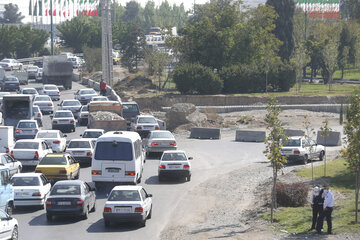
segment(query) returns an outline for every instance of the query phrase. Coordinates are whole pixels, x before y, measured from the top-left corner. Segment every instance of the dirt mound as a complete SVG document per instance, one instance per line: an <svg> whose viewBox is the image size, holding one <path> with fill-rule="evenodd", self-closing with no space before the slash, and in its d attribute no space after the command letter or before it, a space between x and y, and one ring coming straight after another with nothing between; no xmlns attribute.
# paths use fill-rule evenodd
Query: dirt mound
<svg viewBox="0 0 360 240"><path fill-rule="evenodd" d="M152 80L143 76L138 76L130 75L120 81L117 82L113 87L113 88L120 97L126 101L132 99L133 95L140 94L145 94L151 92L153 92L156 88L156 87L152 82Z"/></svg>

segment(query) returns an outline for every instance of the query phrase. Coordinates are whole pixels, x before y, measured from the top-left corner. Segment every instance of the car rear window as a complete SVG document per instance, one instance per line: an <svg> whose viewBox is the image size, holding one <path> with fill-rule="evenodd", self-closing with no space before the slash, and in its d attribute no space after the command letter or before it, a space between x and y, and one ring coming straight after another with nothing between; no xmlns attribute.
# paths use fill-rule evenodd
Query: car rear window
<svg viewBox="0 0 360 240"><path fill-rule="evenodd" d="M38 149L39 145L39 143L37 142L16 142L15 147L14 145L14 149Z"/></svg>
<svg viewBox="0 0 360 240"><path fill-rule="evenodd" d="M180 160L180 161L183 160L187 160L187 159L184 153L164 153L161 160L167 161Z"/></svg>
<svg viewBox="0 0 360 240"><path fill-rule="evenodd" d="M136 190L116 190L112 191L108 199L108 201L141 201L140 195L138 191Z"/></svg>
<svg viewBox="0 0 360 240"><path fill-rule="evenodd" d="M120 160L131 161L133 158L132 143L112 141L114 142L98 142L97 145L95 153L95 159L98 160Z"/></svg>
<svg viewBox="0 0 360 240"><path fill-rule="evenodd" d="M80 94L84 95L82 94L96 94L95 90L82 90L81 89Z"/></svg>
<svg viewBox="0 0 360 240"><path fill-rule="evenodd" d="M157 123L157 122L154 118L150 117L142 117L138 119L138 123Z"/></svg>
<svg viewBox="0 0 360 240"><path fill-rule="evenodd" d="M47 90L57 90L59 89L55 86L45 86L44 89Z"/></svg>
<svg viewBox="0 0 360 240"><path fill-rule="evenodd" d="M91 146L90 147L90 142L86 141L71 141L68 147L69 148L90 148Z"/></svg>
<svg viewBox="0 0 360 240"><path fill-rule="evenodd" d="M300 142L301 143L300 139L290 139L286 141L284 145L286 147L301 146Z"/></svg>
<svg viewBox="0 0 360 240"><path fill-rule="evenodd" d="M37 138L55 138L59 137L57 135L57 133L49 132L39 132L37 136Z"/></svg>
<svg viewBox="0 0 360 240"><path fill-rule="evenodd" d="M18 124L18 128L36 128L36 124L33 122L21 122Z"/></svg>
<svg viewBox="0 0 360 240"><path fill-rule="evenodd" d="M86 105L87 106L83 106L81 109L81 111L88 111L88 106Z"/></svg>
<svg viewBox="0 0 360 240"><path fill-rule="evenodd" d="M18 82L18 79L14 77L6 77L5 81L10 82Z"/></svg>
<svg viewBox="0 0 360 240"><path fill-rule="evenodd" d="M155 138L174 138L174 136L169 132L152 132L152 136L150 137Z"/></svg>
<svg viewBox="0 0 360 240"><path fill-rule="evenodd" d="M73 117L73 116L71 112L56 112L54 116L54 118L71 117Z"/></svg>
<svg viewBox="0 0 360 240"><path fill-rule="evenodd" d="M51 98L47 96L39 96L41 97L36 97L34 101L51 101Z"/></svg>
<svg viewBox="0 0 360 240"><path fill-rule="evenodd" d="M55 185L52 190L50 194L51 195L79 195L81 194L80 185L71 185L65 184L67 185Z"/></svg>
<svg viewBox="0 0 360 240"><path fill-rule="evenodd" d="M24 91L23 89L23 94L36 94L36 90L32 89L25 89Z"/></svg>
<svg viewBox="0 0 360 240"><path fill-rule="evenodd" d="M139 112L138 106L135 104L124 104L123 107L123 112Z"/></svg>
<svg viewBox="0 0 360 240"><path fill-rule="evenodd" d="M80 102L76 101L65 101L63 104L63 106L77 106L81 105Z"/></svg>
<svg viewBox="0 0 360 240"><path fill-rule="evenodd" d="M45 157L40 161L39 165L67 165L67 161L65 157L45 156L47 157Z"/></svg>
<svg viewBox="0 0 360 240"><path fill-rule="evenodd" d="M11 179L11 184L14 186L40 186L40 182L38 177L14 177L12 178Z"/></svg>
<svg viewBox="0 0 360 240"><path fill-rule="evenodd" d="M92 132L88 131L90 132L85 132L82 137L85 138L97 138L101 136L102 134L102 132Z"/></svg>

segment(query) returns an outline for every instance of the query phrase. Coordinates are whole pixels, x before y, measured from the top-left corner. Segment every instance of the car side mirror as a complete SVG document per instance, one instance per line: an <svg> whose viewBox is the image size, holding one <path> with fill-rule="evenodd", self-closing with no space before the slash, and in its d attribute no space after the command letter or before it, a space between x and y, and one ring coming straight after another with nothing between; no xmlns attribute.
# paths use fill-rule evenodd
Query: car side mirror
<svg viewBox="0 0 360 240"><path fill-rule="evenodd" d="M148 198L154 196L151 194L147 194L147 196Z"/></svg>
<svg viewBox="0 0 360 240"><path fill-rule="evenodd" d="M193 157L189 157L188 160L193 160Z"/></svg>
<svg viewBox="0 0 360 240"><path fill-rule="evenodd" d="M7 218L8 221L13 219L13 217L9 216Z"/></svg>

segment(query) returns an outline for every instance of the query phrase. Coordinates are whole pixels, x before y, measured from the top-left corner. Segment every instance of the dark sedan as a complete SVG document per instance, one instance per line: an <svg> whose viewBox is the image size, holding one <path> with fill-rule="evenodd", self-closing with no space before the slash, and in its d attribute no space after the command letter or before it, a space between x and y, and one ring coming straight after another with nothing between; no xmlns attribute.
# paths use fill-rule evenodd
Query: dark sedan
<svg viewBox="0 0 360 240"><path fill-rule="evenodd" d="M46 212L47 220L50 221L53 219L53 216L81 216L83 219L87 219L90 211L94 212L96 208L96 201L95 188L92 183L88 183L80 180L66 180L62 181L59 181L55 183L46 202Z"/></svg>
<svg viewBox="0 0 360 240"><path fill-rule="evenodd" d="M17 78L13 76L6 76L2 82L1 83L1 90L4 91L9 90L7 91L16 90L20 90L19 84L20 85L18 78Z"/></svg>

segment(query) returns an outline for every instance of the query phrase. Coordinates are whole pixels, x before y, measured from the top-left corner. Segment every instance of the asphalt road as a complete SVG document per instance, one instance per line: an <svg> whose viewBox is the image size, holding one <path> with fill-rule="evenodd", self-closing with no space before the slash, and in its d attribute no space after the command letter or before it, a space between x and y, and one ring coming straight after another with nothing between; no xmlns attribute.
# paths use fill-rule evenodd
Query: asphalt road
<svg viewBox="0 0 360 240"><path fill-rule="evenodd" d="M239 143L234 141L234 132L227 134L220 140L200 140L188 139L187 136L176 136L178 144L178 148L186 151L188 155L194 157L192 164L192 180L188 182L174 180L158 183L157 172L159 161L155 156L146 161L143 178L140 185L144 186L148 193L153 194L153 210L152 219L148 220L146 227L141 228L134 224L126 224L114 225L109 228L105 228L102 217L102 212L104 204L106 200L107 193L111 190L110 186L105 192L97 193L97 209L95 213L90 213L88 220L81 220L77 218L55 218L51 223L47 222L46 217L45 210L39 210L31 207L27 208L15 209L13 216L19 221L19 233L20 239L90 239L155 239L159 239L160 234L173 214L176 214L175 209L187 195L189 191L196 187L202 182L219 174L225 174L233 170L244 167L255 162L261 162L266 160L262 152L264 148L264 144L258 143ZM73 99L75 91L84 87L77 83L73 83L73 90L61 90L61 100L66 99ZM91 181L91 167L81 168L80 179L86 181ZM74 133L67 134L68 139L79 138L86 127L78 127ZM44 115L44 129L51 129L51 124L49 115ZM21 87L39 87L42 85L30 81L28 86ZM206 201L202 204L206 205Z"/></svg>

